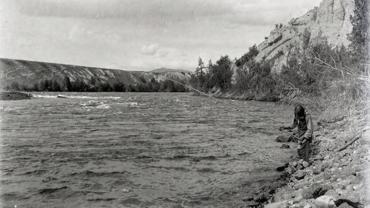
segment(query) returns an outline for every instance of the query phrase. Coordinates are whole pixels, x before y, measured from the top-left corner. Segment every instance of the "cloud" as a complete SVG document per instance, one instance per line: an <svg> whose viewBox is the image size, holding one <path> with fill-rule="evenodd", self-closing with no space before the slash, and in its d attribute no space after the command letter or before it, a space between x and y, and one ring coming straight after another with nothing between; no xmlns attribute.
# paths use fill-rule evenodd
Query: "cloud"
<svg viewBox="0 0 370 208"><path fill-rule="evenodd" d="M20 13L33 16L65 17L104 19L114 18L139 23L149 24L154 22L169 23L175 23L181 21L201 21L204 19L210 19L216 21L232 22L244 24L261 25L273 24L277 22L287 21L287 17L302 14L314 3L306 0L281 0L277 1L273 0L196 0L122 0L22 0L12 0L14 5ZM312 0L317 4L322 0Z"/></svg>
<svg viewBox="0 0 370 208"><path fill-rule="evenodd" d="M314 6L318 6L322 0L313 0L309 1L301 0L281 0L277 1L267 0L249 0L247 1L242 1L237 4L234 4L233 13L228 14L225 18L229 22L233 24L239 25L256 26L264 26L273 25L277 23L286 23L294 17L298 17L306 13L309 9L313 9Z"/></svg>
<svg viewBox="0 0 370 208"><path fill-rule="evenodd" d="M153 56L157 54L159 50L159 45L157 44L150 44L142 46L141 51L141 53L145 55L149 55Z"/></svg>
<svg viewBox="0 0 370 208"><path fill-rule="evenodd" d="M252 44L258 44L270 31L276 23L285 23L291 18L302 15L309 9L318 4L319 0L199 0L69 0L0 0L0 41L1 45L0 52L1 57L8 57L84 65L109 67L113 61L115 66L137 66L149 68L166 66L173 67L182 65L188 67L195 65L199 56L205 59L217 60L221 55L227 54L231 57L238 57L245 53Z"/></svg>
<svg viewBox="0 0 370 208"><path fill-rule="evenodd" d="M177 54L178 52L178 50L174 48L165 47L161 47L160 45L156 43L152 43L152 44L143 45L141 48L141 54L149 56L152 56L158 59L167 57L169 55Z"/></svg>
<svg viewBox="0 0 370 208"><path fill-rule="evenodd" d="M179 19L186 19L190 17L205 16L213 16L227 13L230 9L230 4L222 0L185 0L150 0L152 1L143 0L70 0L14 0L14 3L18 11L24 14L35 16L75 17L88 18L128 18L139 19L151 17L156 19L160 18Z"/></svg>

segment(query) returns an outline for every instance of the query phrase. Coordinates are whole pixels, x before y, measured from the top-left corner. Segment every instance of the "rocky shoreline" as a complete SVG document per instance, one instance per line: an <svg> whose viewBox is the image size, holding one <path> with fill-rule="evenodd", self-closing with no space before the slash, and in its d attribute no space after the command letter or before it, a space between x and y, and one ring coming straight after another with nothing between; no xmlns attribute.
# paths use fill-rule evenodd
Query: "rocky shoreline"
<svg viewBox="0 0 370 208"><path fill-rule="evenodd" d="M0 92L0 100L17 100L30 99L32 98L32 94L28 93L19 92L13 91L10 91L6 92Z"/></svg>
<svg viewBox="0 0 370 208"><path fill-rule="evenodd" d="M243 93L236 91L223 92L220 90L216 90L218 91L207 93L205 93L193 92L193 95L197 96L201 96L212 97L220 99L230 99L234 100L253 101L272 102L276 102L280 100L279 96L278 95L266 94L255 94L249 93L247 92Z"/></svg>
<svg viewBox="0 0 370 208"><path fill-rule="evenodd" d="M323 111L319 107L312 103L306 103L304 99L302 102L321 113L318 120L314 122L315 130L314 134L315 138L312 144L312 157L309 164L292 156L294 159L284 167L278 167L277 170L282 172L281 177L273 183L262 187L253 195L246 198L247 206L252 207L282 208L299 207L305 208L358 207L368 207L370 204L370 199L367 197L366 180L365 176L370 174L366 168L370 159L368 155L368 149L370 149L370 141L366 138L370 138L370 128L367 127L367 114L370 110L369 105L365 102L360 102L339 106L339 105L332 109ZM251 95L231 92L227 93L215 92L208 95L216 98L223 99L266 101L278 101L274 98L265 98L257 99ZM281 148L295 148L297 144L283 144ZM295 103L296 100L289 103L290 104ZM285 100L279 102L286 103Z"/></svg>
<svg viewBox="0 0 370 208"><path fill-rule="evenodd" d="M367 113L370 112L370 106L365 102L360 102L333 107L331 111L327 110L323 111L312 103L306 103L304 98L302 102L310 108L320 112L320 116L318 120L314 121L314 139L312 145L312 154L310 164L296 158L296 156L292 156L294 159L283 167L277 167L277 171L282 171L281 177L271 184L262 187L255 193L245 199L248 207L286 208L295 207L309 208L354 207L368 207L370 204L370 198L365 194L367 193L365 176L370 174L366 168L370 159L368 152L370 148L370 128L367 127ZM208 95L220 99L250 100L261 101L274 101L276 100L262 99L258 100L245 94L215 92ZM297 144L291 143L289 144L282 144L282 148L296 148ZM289 104L294 104L296 100L292 100ZM283 99L282 103L287 103Z"/></svg>
<svg viewBox="0 0 370 208"><path fill-rule="evenodd" d="M370 131L367 127L367 121L366 117L368 109L362 105L348 107L349 112L342 108L342 114L330 115L332 113L325 112L321 115L321 119L316 124L313 155L310 164L300 161L295 161L291 162L284 168L283 172L282 179L286 181L286 185L270 190L270 195L269 203L264 207L273 208L298 207L310 208L333 207L363 207L370 204L366 196L366 191L365 176L367 173L365 166L370 159L368 155L369 142L366 139Z"/></svg>

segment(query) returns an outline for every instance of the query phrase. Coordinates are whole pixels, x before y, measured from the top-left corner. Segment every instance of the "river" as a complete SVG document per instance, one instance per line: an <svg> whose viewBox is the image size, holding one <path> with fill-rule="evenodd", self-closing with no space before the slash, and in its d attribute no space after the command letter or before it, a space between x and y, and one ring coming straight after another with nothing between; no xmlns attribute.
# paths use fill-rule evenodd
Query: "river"
<svg viewBox="0 0 370 208"><path fill-rule="evenodd" d="M4 207L172 207L245 207L248 195L258 190L259 186L270 183L278 177L275 168L290 160L293 150L280 148L280 144L274 142L279 126L289 124L292 118L292 107L271 103L225 100L193 96L187 93L62 93L67 98L57 98L55 93L36 93L36 98L18 101L1 101L1 200Z"/></svg>

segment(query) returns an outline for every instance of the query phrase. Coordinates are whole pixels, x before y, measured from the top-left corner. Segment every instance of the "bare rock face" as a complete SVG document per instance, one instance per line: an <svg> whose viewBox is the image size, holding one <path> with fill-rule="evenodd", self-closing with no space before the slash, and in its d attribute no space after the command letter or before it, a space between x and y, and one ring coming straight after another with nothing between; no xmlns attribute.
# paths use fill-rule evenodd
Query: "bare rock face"
<svg viewBox="0 0 370 208"><path fill-rule="evenodd" d="M304 15L300 17L292 19L287 25L277 24L268 37L266 37L264 41L258 45L259 54L256 58L257 61L266 60L275 60L275 64L273 67L273 71L279 73L282 66L286 63L289 56L292 52L302 50L305 45L314 43L318 38L323 37L327 38L328 42L334 46L347 46L351 43L347 38L348 34L352 32L352 25L350 21L350 18L354 10L354 0L323 0L319 6L309 11Z"/></svg>
<svg viewBox="0 0 370 208"><path fill-rule="evenodd" d="M352 30L352 25L350 19L351 15L353 15L354 7L354 0L323 0L318 9L316 22L311 26L312 30L314 36L318 36L321 30L323 36L327 37L329 42L334 45L342 45L348 46L349 42L347 36Z"/></svg>

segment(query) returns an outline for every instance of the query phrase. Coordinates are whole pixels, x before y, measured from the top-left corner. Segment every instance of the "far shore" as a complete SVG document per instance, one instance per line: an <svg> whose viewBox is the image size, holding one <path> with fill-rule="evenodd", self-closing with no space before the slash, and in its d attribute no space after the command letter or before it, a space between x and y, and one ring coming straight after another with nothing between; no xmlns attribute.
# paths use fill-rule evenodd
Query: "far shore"
<svg viewBox="0 0 370 208"><path fill-rule="evenodd" d="M32 94L24 92L10 91L3 91L5 92L0 92L0 100L19 100L30 99L32 96Z"/></svg>

